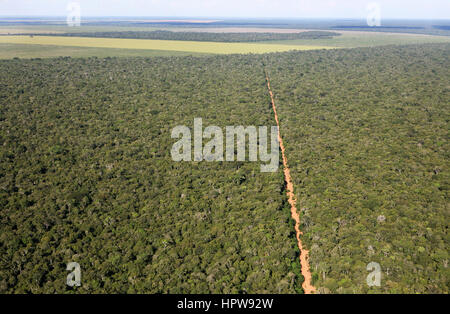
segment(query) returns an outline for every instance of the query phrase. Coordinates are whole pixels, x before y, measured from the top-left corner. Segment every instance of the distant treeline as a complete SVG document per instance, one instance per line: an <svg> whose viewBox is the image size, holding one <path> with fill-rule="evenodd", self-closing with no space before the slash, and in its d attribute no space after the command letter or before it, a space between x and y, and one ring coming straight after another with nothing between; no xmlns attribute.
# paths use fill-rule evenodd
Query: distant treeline
<svg viewBox="0 0 450 314"><path fill-rule="evenodd" d="M210 42L254 42L263 41L286 40L309 39L330 39L341 34L335 32L321 31L310 31L298 33L220 33L198 32L176 32L159 30L157 31L136 31L114 32L92 32L78 33L50 34L56 36L86 37L103 38L119 38L142 39L169 40L207 41Z"/></svg>
<svg viewBox="0 0 450 314"><path fill-rule="evenodd" d="M450 31L450 25L433 25L433 28L437 29L442 30Z"/></svg>
<svg viewBox="0 0 450 314"><path fill-rule="evenodd" d="M425 29L425 27L401 26L379 26L361 25L339 25L332 28L339 29L374 29L381 30L379 29L400 30L421 30Z"/></svg>
<svg viewBox="0 0 450 314"><path fill-rule="evenodd" d="M369 25L358 24L360 25L341 25L331 26L330 28L334 30L344 30L361 31L382 32L403 33L420 34L435 35L446 36L450 36L449 29L450 31L450 26L446 25L420 25L416 26L396 25L369 26Z"/></svg>

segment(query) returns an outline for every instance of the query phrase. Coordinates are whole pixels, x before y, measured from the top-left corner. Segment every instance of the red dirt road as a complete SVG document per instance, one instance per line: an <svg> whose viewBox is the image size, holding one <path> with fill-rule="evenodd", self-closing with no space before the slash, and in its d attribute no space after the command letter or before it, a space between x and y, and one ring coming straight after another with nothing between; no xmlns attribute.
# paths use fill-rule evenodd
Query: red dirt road
<svg viewBox="0 0 450 314"><path fill-rule="evenodd" d="M296 205L296 200L294 192L294 188L288 165L287 158L285 153L285 149L281 135L280 130L280 125L276 107L273 93L271 89L269 77L267 73L266 75L267 84L271 100L276 122L278 127L278 136L280 147L282 154L283 163L285 180L287 184L287 192L289 204L291 205L291 217L296 221L295 228L298 245L300 252L301 273L304 277L304 282L302 286L305 294L311 294L316 293L316 289L312 284L311 278L312 278L309 265L308 258L309 252L303 246L301 239L301 237L303 234L300 229L300 217L297 210Z"/></svg>

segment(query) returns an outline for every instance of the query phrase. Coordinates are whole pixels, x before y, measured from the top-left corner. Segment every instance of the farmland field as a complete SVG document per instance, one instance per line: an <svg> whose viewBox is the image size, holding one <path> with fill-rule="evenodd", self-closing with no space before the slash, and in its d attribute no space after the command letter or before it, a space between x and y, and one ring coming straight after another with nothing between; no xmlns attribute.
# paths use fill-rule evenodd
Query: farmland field
<svg viewBox="0 0 450 314"><path fill-rule="evenodd" d="M236 54L280 52L292 50L304 50L329 49L333 47L327 47L308 45L303 46L299 45L272 44L254 43L229 43L207 42L178 41L160 40L149 40L127 39L76 37L38 36L31 37L29 36L0 36L0 43L11 44L44 45L64 46L73 47L106 48L144 50L156 50L199 53L228 54Z"/></svg>
<svg viewBox="0 0 450 314"><path fill-rule="evenodd" d="M326 46L344 48L371 47L389 45L427 44L430 43L450 43L450 37L446 36L437 36L414 34L383 33L367 32L344 31L336 31L342 35L329 39L307 40L292 40L267 42L273 44L304 45L314 44L322 46Z"/></svg>
<svg viewBox="0 0 450 314"><path fill-rule="evenodd" d="M72 57L76 58L85 57L137 57L174 56L196 56L209 55L199 53L176 51L148 50L123 49L105 48L86 47L64 46L44 45L10 44L0 43L0 59L25 58L41 58L64 57Z"/></svg>

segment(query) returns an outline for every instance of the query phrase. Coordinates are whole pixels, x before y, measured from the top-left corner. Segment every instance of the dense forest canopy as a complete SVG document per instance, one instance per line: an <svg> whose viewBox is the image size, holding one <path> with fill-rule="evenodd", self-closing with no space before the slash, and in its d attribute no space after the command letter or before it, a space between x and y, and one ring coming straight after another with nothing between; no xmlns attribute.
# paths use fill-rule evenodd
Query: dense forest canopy
<svg viewBox="0 0 450 314"><path fill-rule="evenodd" d="M203 57L47 59L0 61L0 154L0 292L7 293L301 293L302 280L293 226L281 167L277 173L260 173L259 163L244 162L180 163L171 160L171 128L180 125L192 126L194 118L202 118L205 125L275 125L264 73L269 74L278 109L282 135L298 201L305 243L310 252L310 264L315 285L321 293L418 293L449 293L448 247L449 161L450 44L430 44L321 51ZM66 286L66 264L77 261L82 267L83 285L77 289ZM371 262L380 263L382 270L382 287L368 287L366 266Z"/></svg>
<svg viewBox="0 0 450 314"><path fill-rule="evenodd" d="M310 252L310 262L316 284L322 292L345 293L365 293L371 291L395 293L448 293L450 285L449 267L449 170L450 54L450 44L425 45L313 52L295 52L268 56L267 61L272 85L277 101L283 136L302 213L302 227ZM382 270L382 284L380 288L369 288L364 281L367 275L366 266L371 262L379 263Z"/></svg>
<svg viewBox="0 0 450 314"><path fill-rule="evenodd" d="M0 86L0 139L1 143L0 174L0 293L53 293L57 292L106 293L301 293L301 276L293 225L286 199L282 169L275 173L261 173L259 163L242 162L186 163L172 161L170 154L172 144L171 131L177 125L192 126L195 117L203 118L204 125L259 125L270 126L275 125L260 59L256 57L176 58L112 58L25 60L0 61L0 70L3 74ZM82 271L82 286L74 290L66 285L66 264L78 261Z"/></svg>
<svg viewBox="0 0 450 314"><path fill-rule="evenodd" d="M316 39L330 39L341 34L327 31L310 31L294 33L223 33L201 32L178 32L162 30L157 30L155 31L121 31L99 32L75 32L59 34L45 34L48 35L61 36L84 37L111 38L147 39L162 40L202 41L211 42L255 42L264 41L287 40L292 40L303 39L307 40Z"/></svg>

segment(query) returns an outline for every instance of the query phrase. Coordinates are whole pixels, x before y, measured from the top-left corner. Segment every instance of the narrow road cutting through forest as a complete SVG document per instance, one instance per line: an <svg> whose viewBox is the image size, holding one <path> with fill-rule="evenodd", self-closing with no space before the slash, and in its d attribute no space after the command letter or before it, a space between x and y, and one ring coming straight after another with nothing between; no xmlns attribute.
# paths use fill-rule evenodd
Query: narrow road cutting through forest
<svg viewBox="0 0 450 314"><path fill-rule="evenodd" d="M304 281L302 286L305 294L312 294L316 292L315 288L312 284L312 278L309 265L308 258L309 253L303 246L301 238L303 234L300 229L300 216L297 210L296 204L296 200L294 192L294 187L290 173L290 169L289 169L283 141L281 136L279 119L277 114L277 110L274 99L274 95L271 89L270 81L268 73L266 71L266 79L269 92L271 99L272 107L274 112L275 118L278 128L278 138L281 151L282 155L287 192L288 197L288 201L291 206L291 215L295 222L295 226L296 236L300 253L301 272L304 278Z"/></svg>

